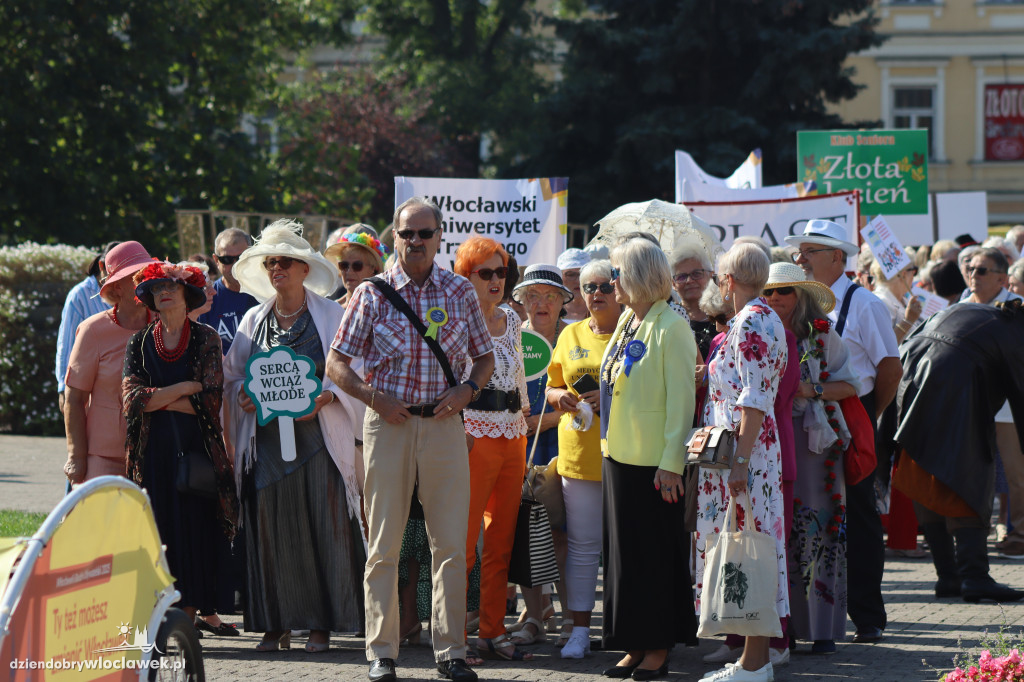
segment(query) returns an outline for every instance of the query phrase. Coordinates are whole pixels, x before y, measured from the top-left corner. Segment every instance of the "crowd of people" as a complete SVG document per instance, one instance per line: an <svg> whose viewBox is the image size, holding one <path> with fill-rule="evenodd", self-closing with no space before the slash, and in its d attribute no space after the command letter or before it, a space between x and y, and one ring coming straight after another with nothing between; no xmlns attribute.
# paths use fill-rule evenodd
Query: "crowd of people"
<svg viewBox="0 0 1024 682"><path fill-rule="evenodd" d="M857 643L881 642L887 625L881 580L887 551L922 557L921 532L937 569L936 598L1017 602L1024 593L996 582L989 573L987 541L994 500L999 500L998 550L1003 557L1024 558L1024 470L1020 327L1024 327L1024 225L979 245L968 237L907 250L912 264L891 276L834 221L812 220L781 247L742 237L720 256L702 239L683 239L670 253L641 231L562 253L557 262L520 268L499 242L476 235L458 245L452 272L434 263L444 237L441 209L424 197L402 203L384 234L362 223L332 233L322 254L311 247L297 222L275 221L254 238L235 228L217 234L213 254L178 263L155 260L139 242L109 243L67 298L56 371L67 432L69 486L103 475L126 475L146 489L182 603L200 630L222 637L240 634L218 615L242 608L245 630L264 633L256 652L288 650L294 633L308 633L307 653L328 651L331 632L363 633L371 681L396 680L399 646L418 643L426 620L440 675L450 680L476 680L474 668L489 658L530 664L530 647L555 629L562 659L590 656L599 574L603 574L602 648L624 653L605 676L646 680L666 676L673 647L696 645L699 619L715 589L706 563L735 506L738 528L766 535L775 551L763 568L775 609L763 631L734 630L702 662L716 665L703 679L740 682L770 681L802 640L815 655L835 652L851 618ZM310 360L321 387L310 412L294 421L295 457L284 455L278 420L262 423L244 386L249 358L283 346ZM509 583L528 460L561 490L544 498L558 581L521 587L525 608L516 621L516 590ZM735 449L720 467L693 464L692 430L724 429ZM546 339L554 350L545 376L526 380L522 330ZM939 385L957 376L967 391L954 396ZM949 306L925 320L928 296Z"/></svg>

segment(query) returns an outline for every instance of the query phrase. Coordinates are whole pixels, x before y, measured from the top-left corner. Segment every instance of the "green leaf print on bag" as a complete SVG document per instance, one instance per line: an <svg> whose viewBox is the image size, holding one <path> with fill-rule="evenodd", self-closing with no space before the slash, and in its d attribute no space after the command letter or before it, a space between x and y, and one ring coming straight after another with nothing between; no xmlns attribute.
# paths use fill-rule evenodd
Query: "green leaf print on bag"
<svg viewBox="0 0 1024 682"><path fill-rule="evenodd" d="M747 594L748 586L747 578L741 569L741 565L732 563L725 563L725 592L724 599L726 603L733 602L737 604L738 608L742 609Z"/></svg>

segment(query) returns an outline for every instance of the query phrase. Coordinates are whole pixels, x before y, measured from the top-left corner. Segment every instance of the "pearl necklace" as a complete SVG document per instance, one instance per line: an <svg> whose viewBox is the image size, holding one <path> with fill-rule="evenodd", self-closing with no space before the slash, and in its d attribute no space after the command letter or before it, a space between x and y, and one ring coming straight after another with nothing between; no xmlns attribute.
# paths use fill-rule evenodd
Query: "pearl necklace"
<svg viewBox="0 0 1024 682"><path fill-rule="evenodd" d="M284 319L289 319L294 317L300 313L306 306L306 302L305 297L302 303L296 311L290 314L284 314L279 307L279 300L275 302L275 310L278 315L279 316Z"/></svg>

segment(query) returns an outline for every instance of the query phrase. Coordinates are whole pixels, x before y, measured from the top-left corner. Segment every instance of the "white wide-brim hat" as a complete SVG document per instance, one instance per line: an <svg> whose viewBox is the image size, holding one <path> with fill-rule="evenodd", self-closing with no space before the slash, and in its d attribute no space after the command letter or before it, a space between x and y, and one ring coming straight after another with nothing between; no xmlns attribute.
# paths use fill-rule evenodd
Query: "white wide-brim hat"
<svg viewBox="0 0 1024 682"><path fill-rule="evenodd" d="M771 289L790 286L799 287L816 300L826 314L832 311L835 307L835 296L831 289L823 283L806 279L806 275L800 266L790 263L773 263L770 267L770 272L768 280L764 287L766 296Z"/></svg>
<svg viewBox="0 0 1024 682"><path fill-rule="evenodd" d="M305 288L321 296L327 296L337 288L339 279L337 269L322 255L313 249L302 236L302 225L293 221L279 220L266 227L251 247L242 252L231 273L239 283L242 292L250 294L262 302L275 297L276 292L263 265L264 260L271 256L283 256L302 261L309 266L309 273L304 281Z"/></svg>
<svg viewBox="0 0 1024 682"><path fill-rule="evenodd" d="M566 270L581 269L590 262L590 255L578 248L569 248L557 257L556 266L564 273Z"/></svg>
<svg viewBox="0 0 1024 682"><path fill-rule="evenodd" d="M807 222L802 234L784 237L787 243L798 248L803 243L819 244L842 250L850 257L859 253L859 248L856 244L849 242L846 228L832 221L819 219L814 219Z"/></svg>
<svg viewBox="0 0 1024 682"><path fill-rule="evenodd" d="M512 298L518 303L522 304L521 293L527 287L540 284L555 287L563 293L563 305L573 300L574 296L573 292L564 285L561 274L561 270L555 266L548 264L535 264L527 267L522 278L513 289Z"/></svg>

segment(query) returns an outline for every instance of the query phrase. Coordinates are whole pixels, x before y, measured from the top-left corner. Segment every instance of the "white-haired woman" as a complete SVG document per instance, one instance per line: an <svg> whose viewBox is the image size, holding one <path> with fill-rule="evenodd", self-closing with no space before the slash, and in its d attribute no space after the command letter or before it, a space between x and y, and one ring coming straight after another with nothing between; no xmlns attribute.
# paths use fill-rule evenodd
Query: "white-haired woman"
<svg viewBox="0 0 1024 682"><path fill-rule="evenodd" d="M716 334L715 323L701 310L699 305L701 296L714 274L714 270L706 250L697 241L686 241L677 246L672 256L673 287L680 296L689 317L691 326L701 358L707 357L712 340Z"/></svg>
<svg viewBox="0 0 1024 682"><path fill-rule="evenodd" d="M602 507L600 429L596 422L582 432L572 426L580 402L586 402L597 413L599 406L599 380L601 358L620 317L621 307L615 300L611 276L611 262L597 259L584 265L579 274L580 288L588 315L586 319L568 325L558 340L548 370L547 400L550 406L563 412L558 433L559 453L557 469L561 478L566 515L568 553L564 578L568 610L572 612L573 630L561 653L561 658L583 658L590 650L590 627L595 598L602 539L601 516Z"/></svg>
<svg viewBox="0 0 1024 682"><path fill-rule="evenodd" d="M743 518L743 524L773 537L776 542L778 579L777 610L780 620L789 615L785 545L781 450L774 415L776 393L784 375L788 358L785 333L781 320L760 295L769 275L769 260L761 249L751 244L740 244L729 250L719 263L718 285L726 302L731 302L735 314L726 338L709 360L709 395L705 410L705 424L728 428L736 433L736 446L733 467L729 470L701 468L698 499L696 548L699 553L697 564L697 593L703 589L706 545L709 536L723 530L730 496L748 495L753 519ZM737 666L728 665L708 678L720 682L729 680L766 681L773 678L768 637L748 637Z"/></svg>
<svg viewBox="0 0 1024 682"><path fill-rule="evenodd" d="M355 463L355 414L350 399L324 374L325 358L343 315L343 307L323 297L337 286L337 269L301 238L301 224L280 220L266 227L255 244L243 252L232 270L242 289L263 302L245 313L225 362L227 400L237 406L233 419L236 469L240 479L243 524L247 545L247 606L244 629L266 632L257 650L263 652L290 647L290 630L310 629L306 652L326 652L331 631L359 631L362 627L364 545L359 524L359 491ZM284 345L312 361L323 387L311 413L294 421L296 460L283 461L277 419L259 427L254 406L242 387L250 356Z"/></svg>
<svg viewBox="0 0 1024 682"><path fill-rule="evenodd" d="M604 649L625 650L625 656L603 673L609 677L645 680L666 676L668 652L677 642L694 642L696 627L690 581L679 577L688 575L689 540L684 526L683 481L686 453L685 442L694 408L696 345L687 320L671 310L666 301L672 289L671 268L662 249L644 239L631 239L613 249L611 276L617 302L630 308L619 321L603 357L600 381L601 438L604 458L602 468L605 573L604 590Z"/></svg>

